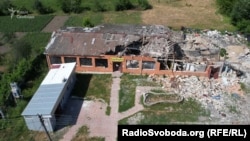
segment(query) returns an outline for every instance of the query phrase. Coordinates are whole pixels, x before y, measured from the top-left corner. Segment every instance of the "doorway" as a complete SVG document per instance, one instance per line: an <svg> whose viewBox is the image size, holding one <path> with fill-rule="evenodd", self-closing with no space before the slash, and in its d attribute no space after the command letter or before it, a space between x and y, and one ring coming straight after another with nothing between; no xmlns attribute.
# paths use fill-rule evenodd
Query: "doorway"
<svg viewBox="0 0 250 141"><path fill-rule="evenodd" d="M121 71L122 63L120 62L113 62L113 72L118 71L122 72Z"/></svg>

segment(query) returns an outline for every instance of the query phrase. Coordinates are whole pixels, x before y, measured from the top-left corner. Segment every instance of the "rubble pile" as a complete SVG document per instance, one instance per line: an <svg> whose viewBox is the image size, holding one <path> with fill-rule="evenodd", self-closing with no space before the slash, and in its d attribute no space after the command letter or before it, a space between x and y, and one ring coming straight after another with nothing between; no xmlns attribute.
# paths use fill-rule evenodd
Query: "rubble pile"
<svg viewBox="0 0 250 141"><path fill-rule="evenodd" d="M191 76L165 76L149 75L148 79L157 82L161 84L163 88L167 91L173 91L178 94L184 97L184 99L192 98L198 101L207 109L211 112L210 116L210 120L216 120L222 123L242 122L249 120L244 114L244 103L246 103L245 95L241 88L239 83L242 79L241 77L237 77L236 72L231 69L229 71L225 71L221 74L221 78L215 79L211 79L203 77Z"/></svg>
<svg viewBox="0 0 250 141"><path fill-rule="evenodd" d="M234 45L241 45L246 42L246 38L238 34L236 34L236 35L232 33L226 32L223 34L220 32L216 30L212 30L214 31L203 31L199 33L195 32L190 33L186 34L186 39L187 43L184 48L189 49L201 47L202 48L211 48L209 49L216 48L226 48L227 46ZM193 44L194 44L194 46L190 45Z"/></svg>

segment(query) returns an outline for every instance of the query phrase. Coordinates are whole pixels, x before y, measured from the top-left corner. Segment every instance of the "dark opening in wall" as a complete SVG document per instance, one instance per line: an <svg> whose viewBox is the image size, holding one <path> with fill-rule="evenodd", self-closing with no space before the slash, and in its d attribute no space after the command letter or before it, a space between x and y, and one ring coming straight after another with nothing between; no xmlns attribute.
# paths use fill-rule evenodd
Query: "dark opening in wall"
<svg viewBox="0 0 250 141"><path fill-rule="evenodd" d="M142 64L142 69L155 69L155 62L153 61L143 61Z"/></svg>
<svg viewBox="0 0 250 141"><path fill-rule="evenodd" d="M106 67L104 68L108 67L108 60L106 59L95 59L96 68L97 67Z"/></svg>
<svg viewBox="0 0 250 141"><path fill-rule="evenodd" d="M64 62L67 63L76 62L76 57L64 57Z"/></svg>
<svg viewBox="0 0 250 141"><path fill-rule="evenodd" d="M164 59L162 60L158 60L160 63L160 70L169 70L172 66L172 61L167 61Z"/></svg>
<svg viewBox="0 0 250 141"><path fill-rule="evenodd" d="M53 64L61 64L62 63L61 58L62 57L56 56L50 56L50 63Z"/></svg>
<svg viewBox="0 0 250 141"><path fill-rule="evenodd" d="M83 66L92 66L92 58L80 58L80 65Z"/></svg>

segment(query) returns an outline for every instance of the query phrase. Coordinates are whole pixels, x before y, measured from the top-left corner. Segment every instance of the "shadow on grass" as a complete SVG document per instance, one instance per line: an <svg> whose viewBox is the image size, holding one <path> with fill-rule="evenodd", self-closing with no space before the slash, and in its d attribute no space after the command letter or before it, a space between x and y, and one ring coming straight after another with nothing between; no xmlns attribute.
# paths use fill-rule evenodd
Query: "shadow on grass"
<svg viewBox="0 0 250 141"><path fill-rule="evenodd" d="M77 122L77 120L81 111L82 106L84 101L84 98L86 94L89 87L90 81L92 77L92 74L80 74L76 73L76 82L74 87L71 93L71 96L74 96L68 100L66 105L63 110L57 109L56 118L56 131L68 126L75 125Z"/></svg>
<svg viewBox="0 0 250 141"><path fill-rule="evenodd" d="M91 74L76 74L76 81L75 86L72 91L71 96L79 97L80 98L84 98L86 94L89 87L90 81L93 75Z"/></svg>

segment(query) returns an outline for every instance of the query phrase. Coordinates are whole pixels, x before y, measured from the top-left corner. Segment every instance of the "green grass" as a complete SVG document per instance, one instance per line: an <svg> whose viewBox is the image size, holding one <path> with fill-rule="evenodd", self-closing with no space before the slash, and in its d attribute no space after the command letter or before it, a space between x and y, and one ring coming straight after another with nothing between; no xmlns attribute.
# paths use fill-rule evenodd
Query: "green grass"
<svg viewBox="0 0 250 141"><path fill-rule="evenodd" d="M32 48L33 52L31 52L35 55L41 53L43 53L45 48L47 44L50 39L51 35L51 33L47 33L35 32L30 32L32 33L28 33L20 40L23 40L27 42L31 45L33 49Z"/></svg>
<svg viewBox="0 0 250 141"><path fill-rule="evenodd" d="M6 141L21 140L19 141L35 140L36 136L37 136L41 133L30 131L27 128L24 120L21 114L24 109L35 92L44 78L47 73L48 69L45 56L42 54L41 56L41 52L36 52L37 50L38 49L44 48L44 45L46 45L49 39L50 35L49 33L28 33L19 40L24 40L28 42L30 44L32 48L32 52L35 52L32 58L29 59L34 59L33 62L32 73L26 76L30 76L25 79L26 80L21 87L23 98L18 100L15 106L5 107L1 107L5 114L6 119L4 120L0 120L0 134L1 138L0 140ZM11 76L10 72L7 74L2 74L8 76L6 77ZM5 83L9 83L6 81L9 79L6 79ZM46 137L46 135L43 136Z"/></svg>
<svg viewBox="0 0 250 141"><path fill-rule="evenodd" d="M189 100L185 100L181 103L176 104L164 103L157 104L146 108L142 111L135 114L129 117L123 119L119 121L119 124L129 124L129 119L138 116L139 113L144 118L138 119L137 124L167 124L175 122L194 122L198 121L198 117L201 116L209 116L209 112L202 107L201 104L196 101L192 99L187 99Z"/></svg>
<svg viewBox="0 0 250 141"><path fill-rule="evenodd" d="M80 15L71 15L69 19L65 22L64 26L79 26L84 27L84 21L87 17L90 21L90 22L94 24L95 25L104 24L102 23L120 24L138 24L142 23L141 18L141 13L140 11L136 11L130 10L132 11L113 12L115 11L103 12L91 12L89 11L84 13Z"/></svg>
<svg viewBox="0 0 250 141"><path fill-rule="evenodd" d="M31 12L36 13L36 10L35 12L33 5L34 7L34 1L36 0L12 0L12 4L16 6L17 9L19 9L23 7L24 7L30 11L33 11ZM61 0L41 0L42 4L46 7L51 7L56 13L60 13L61 11L60 5L59 1Z"/></svg>
<svg viewBox="0 0 250 141"><path fill-rule="evenodd" d="M246 93L249 94L250 92L250 88L245 84L241 82L238 84L240 84L241 90L242 90Z"/></svg>
<svg viewBox="0 0 250 141"><path fill-rule="evenodd" d="M84 14L80 15L74 15L70 16L68 20L64 23L64 26L82 26L83 28L84 24L84 20L88 17L91 22L92 23L95 25L101 24L103 21L103 14L99 12L93 13L95 12L85 12Z"/></svg>
<svg viewBox="0 0 250 141"><path fill-rule="evenodd" d="M149 81L146 80L147 76L137 75L122 74L121 81L119 95L119 112L122 112L127 110L133 107L135 103L135 94L136 86L159 86L159 85L153 82Z"/></svg>
<svg viewBox="0 0 250 141"><path fill-rule="evenodd" d="M142 23L141 16L141 12L139 11L129 10L131 11L112 12L108 12L104 13L104 21L102 22L107 23L124 24L140 24Z"/></svg>
<svg viewBox="0 0 250 141"><path fill-rule="evenodd" d="M109 104L110 99L110 95L112 79L111 74L76 74L77 80L74 88L72 91L72 96L76 96L81 98L90 99L102 99L107 103Z"/></svg>
<svg viewBox="0 0 250 141"><path fill-rule="evenodd" d="M10 16L1 16L0 19L0 32L36 32L40 31L52 20L53 16L51 15L47 15L45 16L36 16L32 19L19 19L15 17L11 18Z"/></svg>
<svg viewBox="0 0 250 141"><path fill-rule="evenodd" d="M37 132L33 132L28 130L26 126L25 122L21 114L23 110L26 106L33 95L39 86L47 72L45 60L43 61L45 62L39 62L42 64L40 70L43 70L38 74L35 75L38 77L34 77L31 81L30 79L29 84L26 84L24 88L22 90L22 94L24 97L23 99L17 100L17 103L15 107L10 107L4 110L7 111L5 120L0 120L0 132L1 140L8 141L19 140L21 141L34 140L34 136L36 136Z"/></svg>
<svg viewBox="0 0 250 141"><path fill-rule="evenodd" d="M158 90L156 87L155 89L151 89L150 91L156 93L166 93L166 91L162 89L158 88Z"/></svg>
<svg viewBox="0 0 250 141"><path fill-rule="evenodd" d="M89 128L86 126L81 126L83 127L79 128L77 134L75 136L71 141L105 141L105 138L103 137L89 137Z"/></svg>

